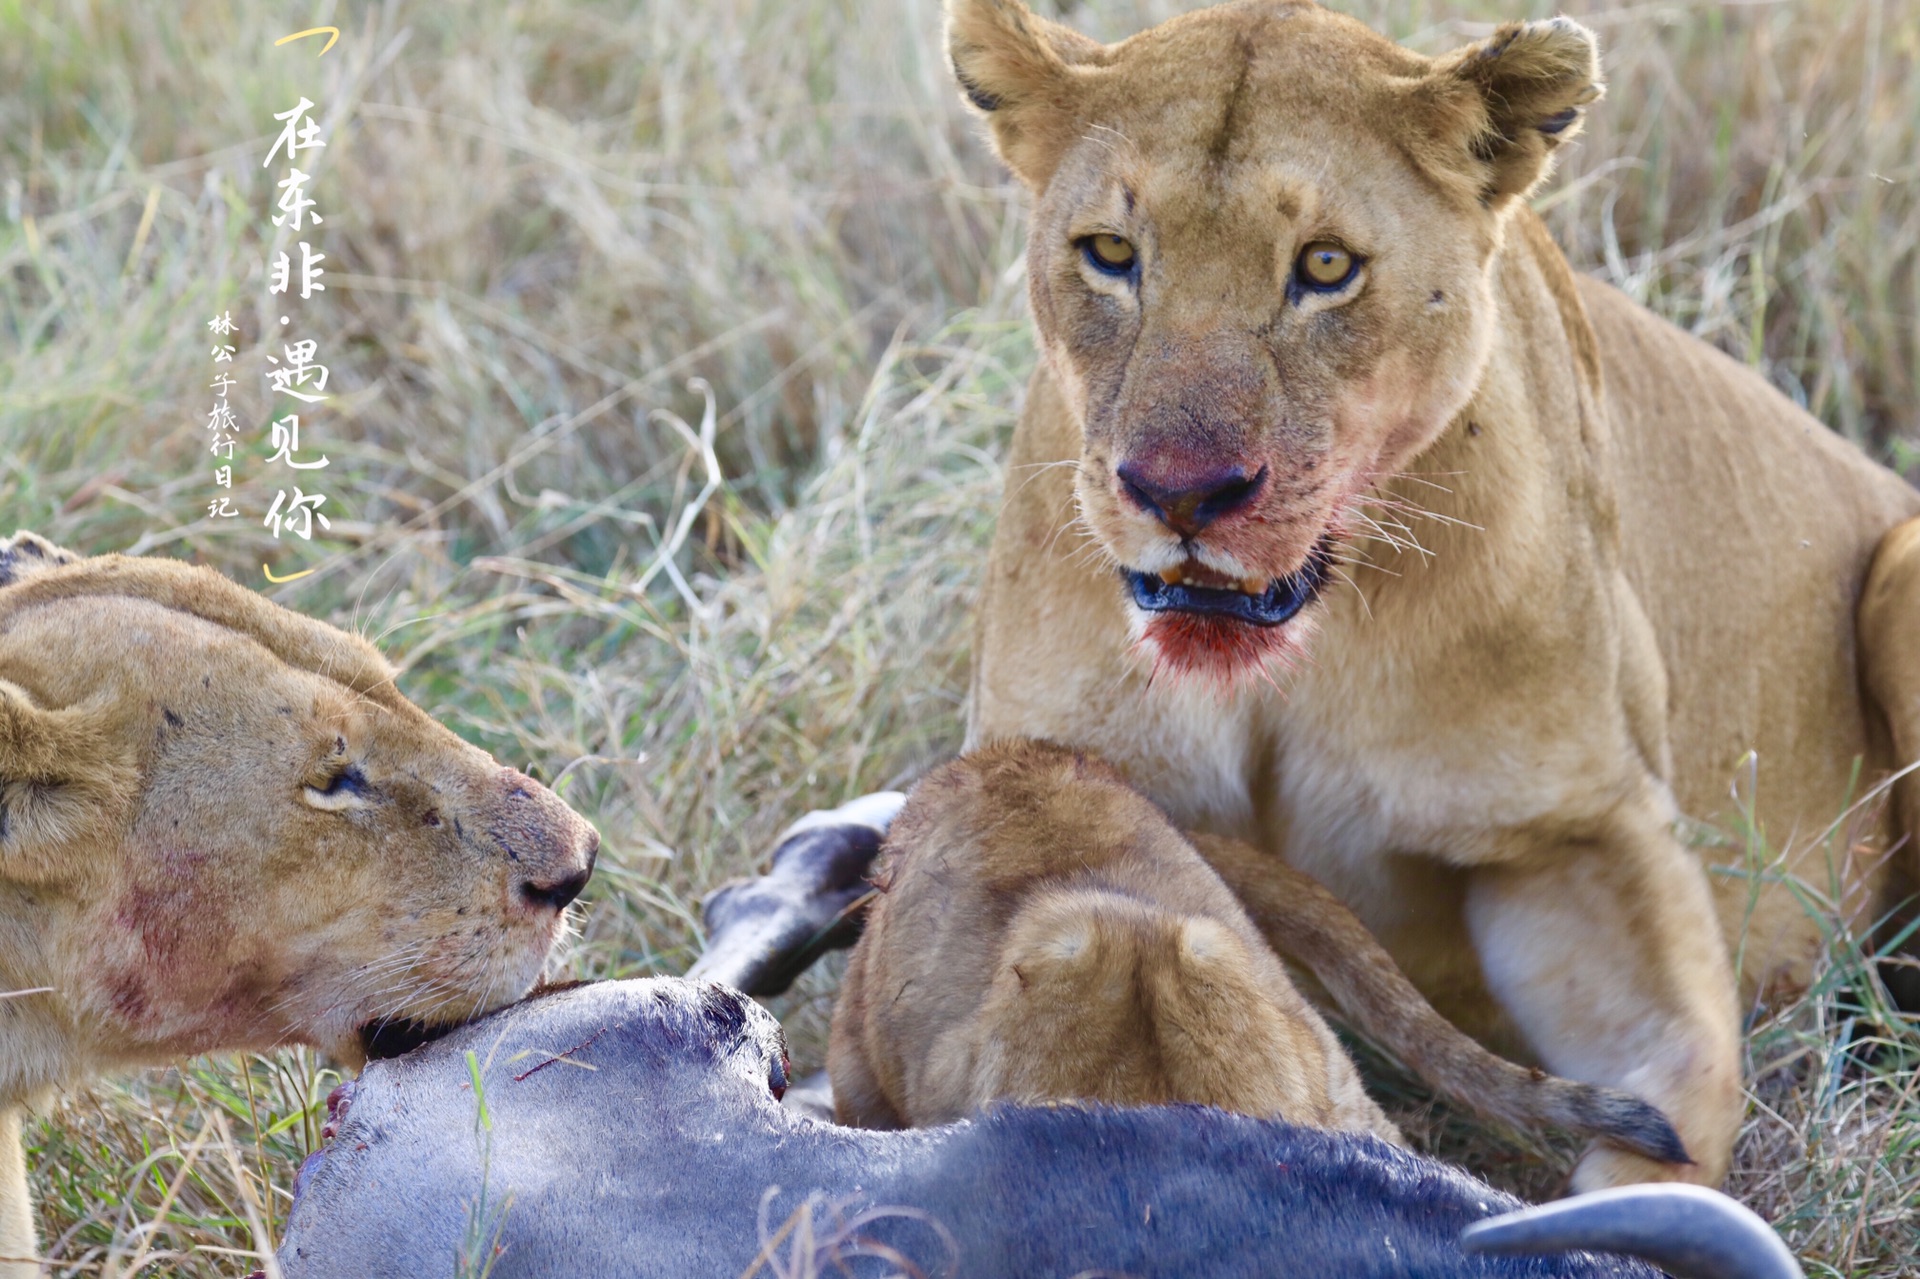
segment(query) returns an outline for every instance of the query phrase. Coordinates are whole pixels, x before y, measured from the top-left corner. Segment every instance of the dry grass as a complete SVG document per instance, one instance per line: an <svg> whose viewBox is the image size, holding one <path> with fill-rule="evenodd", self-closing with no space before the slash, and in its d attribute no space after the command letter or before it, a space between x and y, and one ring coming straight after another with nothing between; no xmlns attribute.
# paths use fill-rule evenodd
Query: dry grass
<svg viewBox="0 0 1920 1279"><path fill-rule="evenodd" d="M982 151L935 54L935 0L324 4L281 22L259 4L0 0L0 528L33 527L77 548L190 555L257 583L260 563L323 569L275 597L375 635L406 666L405 689L474 741L545 774L602 827L608 847L569 966L582 976L680 971L698 947L697 897L750 862L793 813L907 779L959 741L972 596L1031 345L1023 327L1020 200ZM1591 6L1571 3L1604 38L1612 93L1545 205L1572 257L1767 372L1836 428L1903 463L1920 433L1920 17L1904 0L1717 0ZM55 1273L243 1274L278 1219L330 1079L317 1061L297 1052L269 1060L211 1059L74 1093L29 1132ZM1912 1276L1920 1225L1920 1033L1879 1006L1851 948L1840 940L1820 988L1753 1027L1754 1107L1733 1186L1783 1223L1817 1275ZM240 469L242 520L217 528L197 518L213 488L200 425L209 403L205 318L230 307L243 324L242 387L261 386L270 117L304 91L335 121L317 179L330 291L301 310L343 393L305 432L329 454L331 542L277 554L257 523L273 494L263 459ZM1356 1L1353 11L1428 51L1480 34L1493 19L1550 13L1532 0ZM1510 1183L1547 1190L1558 1173L1534 1151L1432 1111L1430 1140ZM781 1006L803 1056L819 1057L832 965ZM1174 7L1147 1L1079 6L1076 23L1120 35ZM270 40L317 21L347 30L331 55ZM691 376L713 387L710 452L699 449L704 401ZM262 421L258 394L235 397L244 422Z"/></svg>

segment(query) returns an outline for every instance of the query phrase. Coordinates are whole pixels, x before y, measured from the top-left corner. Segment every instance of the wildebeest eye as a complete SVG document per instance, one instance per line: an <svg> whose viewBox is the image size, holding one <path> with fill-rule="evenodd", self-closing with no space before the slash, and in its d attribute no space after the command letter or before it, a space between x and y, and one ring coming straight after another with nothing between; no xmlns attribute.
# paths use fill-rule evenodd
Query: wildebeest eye
<svg viewBox="0 0 1920 1279"><path fill-rule="evenodd" d="M1086 237L1080 242L1087 261L1097 270L1110 275L1125 276L1131 273L1136 260L1135 250L1131 243L1119 236L1103 233Z"/></svg>
<svg viewBox="0 0 1920 1279"><path fill-rule="evenodd" d="M1300 284L1307 288L1321 292L1338 290L1351 282L1362 261L1343 246L1331 241L1317 241L1307 245L1296 260L1295 273Z"/></svg>

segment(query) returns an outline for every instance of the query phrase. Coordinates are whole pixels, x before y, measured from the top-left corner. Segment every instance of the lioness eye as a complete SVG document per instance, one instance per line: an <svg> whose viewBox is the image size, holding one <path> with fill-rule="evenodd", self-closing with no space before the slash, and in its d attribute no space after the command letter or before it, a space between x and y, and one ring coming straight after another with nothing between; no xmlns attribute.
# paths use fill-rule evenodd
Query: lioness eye
<svg viewBox="0 0 1920 1279"><path fill-rule="evenodd" d="M1354 255L1336 243L1322 241L1309 244L1301 253L1296 263L1296 275L1304 286L1319 290L1330 290L1340 288L1350 281L1360 265Z"/></svg>
<svg viewBox="0 0 1920 1279"><path fill-rule="evenodd" d="M1135 250L1128 240L1109 234L1096 234L1083 240L1084 251L1090 263L1097 269L1107 274L1124 275L1131 271L1135 261Z"/></svg>
<svg viewBox="0 0 1920 1279"><path fill-rule="evenodd" d="M323 784L307 784L303 789L304 802L310 807L329 812L341 812L368 807L375 794L367 776L358 765L348 765L328 775Z"/></svg>
<svg viewBox="0 0 1920 1279"><path fill-rule="evenodd" d="M326 787L320 788L322 794L337 795L343 792L357 794L364 793L368 788L367 778L359 767L351 765L329 777Z"/></svg>

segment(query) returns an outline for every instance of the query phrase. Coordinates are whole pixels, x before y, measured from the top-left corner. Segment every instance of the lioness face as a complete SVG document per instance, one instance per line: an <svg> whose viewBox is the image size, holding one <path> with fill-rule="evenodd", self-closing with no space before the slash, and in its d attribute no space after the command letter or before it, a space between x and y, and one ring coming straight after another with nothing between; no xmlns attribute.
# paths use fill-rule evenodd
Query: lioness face
<svg viewBox="0 0 1920 1279"><path fill-rule="evenodd" d="M1142 639L1163 667L1231 676L1298 646L1345 538L1361 529L1372 486L1404 467L1469 401L1487 357L1493 328L1489 268L1506 208L1539 177L1548 149L1571 134L1581 104L1595 96L1593 47L1583 29L1563 21L1507 28L1490 42L1437 61L1406 51L1349 19L1303 4L1256 0L1201 11L1107 47L1035 18L1014 0L951 0L950 46L968 98L988 114L1000 152L1036 193L1028 257L1031 300L1045 360L1084 436L1075 490L1083 522L1112 559Z"/></svg>
<svg viewBox="0 0 1920 1279"><path fill-rule="evenodd" d="M36 822L32 796L15 795L9 866L44 899L73 907L52 912L51 971L94 1060L102 1065L297 1042L321 1045L350 1065L412 1045L428 1028L459 1022L517 998L532 985L563 926L562 913L588 880L599 844L594 829L545 788L465 743L386 687L371 694L282 660L248 635L141 600L82 596L24 610L8 622L7 676L65 715L91 717L96 735L139 782L133 802L101 823ZM312 623L361 664L365 645Z"/></svg>

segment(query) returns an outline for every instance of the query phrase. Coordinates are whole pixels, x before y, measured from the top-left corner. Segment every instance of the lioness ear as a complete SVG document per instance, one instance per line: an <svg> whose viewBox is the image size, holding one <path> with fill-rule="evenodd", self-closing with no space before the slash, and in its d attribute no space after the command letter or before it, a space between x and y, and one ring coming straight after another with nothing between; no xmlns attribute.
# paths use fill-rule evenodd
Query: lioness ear
<svg viewBox="0 0 1920 1279"><path fill-rule="evenodd" d="M1596 40L1592 32L1570 18L1503 24L1490 38L1441 58L1419 94L1446 147L1466 153L1469 164L1480 166L1480 199L1489 207L1509 197L1525 196L1547 175L1555 149L1579 132L1583 108L1602 96Z"/></svg>
<svg viewBox="0 0 1920 1279"><path fill-rule="evenodd" d="M1035 15L1019 0L947 0L947 45L955 75L968 102L987 116L996 150L1017 176L1037 190L1045 185L1077 129L1072 100L1076 68L1099 63L1104 53L1104 45Z"/></svg>
<svg viewBox="0 0 1920 1279"><path fill-rule="evenodd" d="M0 538L0 587L7 586L49 569L77 562L78 556L29 531L19 530L10 538Z"/></svg>
<svg viewBox="0 0 1920 1279"><path fill-rule="evenodd" d="M57 868L43 863L35 854L81 836L120 812L136 795L140 778L127 750L96 707L86 706L49 710L38 706L16 685L0 679L0 875L20 883L50 876Z"/></svg>

